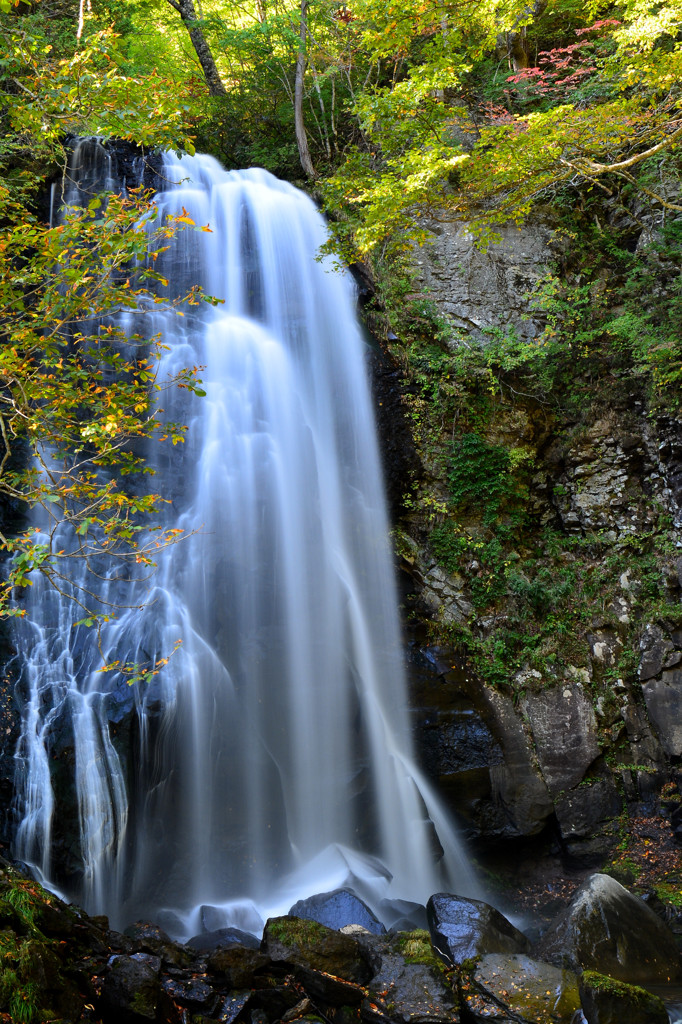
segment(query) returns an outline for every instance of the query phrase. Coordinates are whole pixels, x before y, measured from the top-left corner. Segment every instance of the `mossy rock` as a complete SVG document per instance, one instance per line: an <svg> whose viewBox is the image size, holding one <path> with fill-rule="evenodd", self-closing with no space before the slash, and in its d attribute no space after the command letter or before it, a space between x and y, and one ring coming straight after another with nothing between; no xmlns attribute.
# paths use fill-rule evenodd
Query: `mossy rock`
<svg viewBox="0 0 682 1024"><path fill-rule="evenodd" d="M302 919L288 915L267 920L260 950L274 961L283 961L324 972L361 985L368 981L371 973L365 954L356 940L352 937L333 930L312 920Z"/></svg>
<svg viewBox="0 0 682 1024"><path fill-rule="evenodd" d="M508 1007L514 1017L540 1024L571 1024L580 1005L578 978L574 972L543 963L521 954L491 954L483 957L470 973L462 972L460 983L461 997L470 1019L476 1022L499 1018L503 1019L501 1007Z"/></svg>
<svg viewBox="0 0 682 1024"><path fill-rule="evenodd" d="M407 964L420 964L437 969L440 972L444 973L446 969L443 960L435 953L431 941L430 933L424 929L416 929L409 932L398 932L395 938L391 943L391 947L401 954Z"/></svg>
<svg viewBox="0 0 682 1024"><path fill-rule="evenodd" d="M630 1024L668 1024L669 1018L663 1001L657 996L640 987L628 984L592 971L584 971L580 981L580 994L582 1006L588 1024Z"/></svg>
<svg viewBox="0 0 682 1024"><path fill-rule="evenodd" d="M614 879L604 874L594 874L578 889L569 905L552 924L538 945L536 954L551 962L579 970L595 971L628 983L645 984L665 983L678 980L681 976L679 951L673 933L642 900L630 893Z"/></svg>

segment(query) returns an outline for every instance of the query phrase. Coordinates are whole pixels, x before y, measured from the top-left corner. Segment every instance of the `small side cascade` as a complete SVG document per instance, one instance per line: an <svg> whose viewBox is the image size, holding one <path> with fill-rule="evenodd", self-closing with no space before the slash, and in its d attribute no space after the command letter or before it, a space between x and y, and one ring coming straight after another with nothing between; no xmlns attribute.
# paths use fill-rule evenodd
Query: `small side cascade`
<svg viewBox="0 0 682 1024"><path fill-rule="evenodd" d="M96 635L77 623L82 613L73 602L36 581L16 633L23 666L23 726L16 757L17 856L31 865L42 880L120 927L145 915L181 938L211 924L259 932L267 915L286 912L298 898L349 884L377 910L384 899L423 902L443 887L477 896L476 884L451 823L413 759L388 527L362 339L355 317L352 281L317 253L326 238L325 223L307 196L260 169L226 173L210 156L167 157L156 201L160 217L187 215L210 231L184 230L157 262L177 295L197 284L222 303L188 308L184 317L162 307L144 313L146 333L161 332L167 347L160 378L200 365L205 398L175 391L164 396L165 416L189 426L185 445L149 447L157 491L172 500L166 524L188 532L187 539L161 552L151 585L121 584L112 571L103 585L105 599L126 607ZM100 143L82 141L71 155L79 192L113 185ZM152 663L172 651L178 639L183 643L153 681L132 686L99 669L105 662ZM139 314L126 313L132 332Z"/></svg>

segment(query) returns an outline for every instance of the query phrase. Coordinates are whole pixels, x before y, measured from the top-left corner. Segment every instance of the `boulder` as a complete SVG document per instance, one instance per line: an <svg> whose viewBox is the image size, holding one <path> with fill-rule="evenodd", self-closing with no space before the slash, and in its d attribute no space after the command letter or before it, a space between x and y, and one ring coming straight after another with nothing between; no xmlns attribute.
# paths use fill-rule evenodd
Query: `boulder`
<svg viewBox="0 0 682 1024"><path fill-rule="evenodd" d="M255 950L260 950L260 941L252 934L233 927L227 927L201 933L191 937L185 945L194 952L211 952L218 949L239 946Z"/></svg>
<svg viewBox="0 0 682 1024"><path fill-rule="evenodd" d="M245 1009L252 996L251 990L241 992L232 992L222 1003L219 1011L218 1020L223 1024L232 1024Z"/></svg>
<svg viewBox="0 0 682 1024"><path fill-rule="evenodd" d="M360 1005L365 996L365 989L361 986L325 971L319 971L298 963L294 968L294 976L297 983L314 999L331 1006L353 1006Z"/></svg>
<svg viewBox="0 0 682 1024"><path fill-rule="evenodd" d="M657 996L639 987L621 982L592 971L585 971L580 980L580 994L583 1011L588 1024L668 1024L669 1017L663 1001Z"/></svg>
<svg viewBox="0 0 682 1024"><path fill-rule="evenodd" d="M132 940L132 948L141 951L154 954L163 961L181 967L187 967L191 962L191 954L184 948L172 940L163 929L154 923L143 921L138 921L124 929L124 938Z"/></svg>
<svg viewBox="0 0 682 1024"><path fill-rule="evenodd" d="M258 951L241 946L220 947L212 952L208 959L207 966L209 971L214 974L222 975L228 988L241 990L253 988L255 984L255 975L269 966L271 962L269 958Z"/></svg>
<svg viewBox="0 0 682 1024"><path fill-rule="evenodd" d="M350 925L358 925L372 934L383 934L387 930L368 906L351 891L347 889L338 889L330 892L317 894L297 902L289 911L289 916L315 921L335 930L339 930Z"/></svg>
<svg viewBox="0 0 682 1024"><path fill-rule="evenodd" d="M622 799L612 779L607 777L595 779L563 794L557 798L555 812L567 854L576 857L594 857L603 863L603 859L614 848L615 840L609 825L622 811Z"/></svg>
<svg viewBox="0 0 682 1024"><path fill-rule="evenodd" d="M394 900L384 899L379 904L378 908L389 930L396 932L401 931L408 932L414 929L428 929L426 914L426 910L424 906L415 902L403 900Z"/></svg>
<svg viewBox="0 0 682 1024"><path fill-rule="evenodd" d="M579 682L559 685L527 696L523 703L523 710L528 716L535 741L538 760L544 779L552 796L577 785L584 777L587 770L600 754L595 713Z"/></svg>
<svg viewBox="0 0 682 1024"><path fill-rule="evenodd" d="M463 1007L466 1007L468 1021L485 1023L492 1021L501 1023L527 1021L536 1024L572 1024L580 1005L578 978L574 972L549 965L518 954L492 954L483 957L472 971L463 973L460 984Z"/></svg>
<svg viewBox="0 0 682 1024"><path fill-rule="evenodd" d="M372 1019L372 1014L399 1024L435 1024L439 1022L459 1022L458 1004L455 995L445 976L442 963L435 957L427 931L415 931L408 933L400 933L381 943L374 943L372 947L377 967L368 987L368 1000L363 1006L363 1018Z"/></svg>
<svg viewBox="0 0 682 1024"><path fill-rule="evenodd" d="M673 933L642 900L632 894L609 875L594 874L578 889L571 903L552 924L537 947L537 955L542 959L577 970L586 969L596 971L630 983L661 983L681 978L680 959Z"/></svg>
<svg viewBox="0 0 682 1024"><path fill-rule="evenodd" d="M159 977L160 964L158 960L145 954L135 954L131 956L117 956L113 958L103 984L98 1009L105 1024L145 1024L150 1021L156 1021L161 1009L162 1000L169 1000L162 989Z"/></svg>
<svg viewBox="0 0 682 1024"><path fill-rule="evenodd" d="M163 990L172 1000L195 1011L199 1011L208 1015L214 1008L218 1000L218 996L213 988L207 981L188 972L184 973L177 977L163 977L162 982Z"/></svg>
<svg viewBox="0 0 682 1024"><path fill-rule="evenodd" d="M358 984L365 984L372 975L366 957L354 939L314 921L289 916L267 919L260 950L274 961L282 961L343 978Z"/></svg>
<svg viewBox="0 0 682 1024"><path fill-rule="evenodd" d="M427 915L432 942L435 949L447 963L460 964L465 960L490 953L522 953L530 950L530 941L497 910L484 902L445 893L432 895L427 904Z"/></svg>

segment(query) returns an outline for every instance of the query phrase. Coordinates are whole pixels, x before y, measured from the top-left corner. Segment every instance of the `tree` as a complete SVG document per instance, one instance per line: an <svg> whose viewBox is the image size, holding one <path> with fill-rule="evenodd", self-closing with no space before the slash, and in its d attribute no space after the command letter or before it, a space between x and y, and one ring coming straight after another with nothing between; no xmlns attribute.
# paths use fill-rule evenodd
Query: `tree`
<svg viewBox="0 0 682 1024"><path fill-rule="evenodd" d="M17 18L6 11L0 14L3 77L0 114L5 139L0 147L0 423L0 494L24 508L43 506L46 526L40 534L24 530L12 538L0 535L0 545L14 555L0 593L0 611L21 615L21 608L9 604L13 588L31 585L33 572L40 571L59 589L65 560L81 559L93 572L75 595L89 621L115 614L115 609L102 610L97 592L97 558L118 558L129 575L152 568L154 550L177 539L177 531L154 531L154 514L164 498L128 481L149 473L136 442L159 435L176 444L184 438L182 425L162 424L155 395L163 388L179 386L200 392L192 367L167 382L158 379L157 362L163 339L138 335L128 338L116 324L116 313L144 303L150 309L163 303L182 314L181 303L201 301L197 292L175 297L154 264L178 227L193 226L186 216L150 228L157 213L149 195L139 190L124 195L94 196L87 206L71 209L61 225L48 225L38 215L36 203L44 172L63 158L62 133L109 125L152 142L179 138L177 114L157 95L158 80L132 104L131 91L138 83L121 73L111 33L98 33L67 55L53 54L40 18ZM157 124L151 130L147 102L152 102Z"/></svg>
<svg viewBox="0 0 682 1024"><path fill-rule="evenodd" d="M493 234L495 224L523 218L534 203L564 188L598 188L617 198L621 182L639 191L652 204L677 211L680 204L635 173L647 160L675 150L682 139L681 99L682 47L677 38L682 9L679 1L651 11L636 0L625 0L616 19L611 4L596 2L580 5L571 0L532 4L496 2L473 5L378 4L375 0L359 0L354 9L365 24L363 39L378 60L393 60L395 70L390 83L363 90L355 105L368 144L364 152L355 150L326 187L330 204L350 209L349 225L360 251L367 253L410 245L421 236L414 215L429 209L466 217L483 236ZM560 46L540 48L536 66L523 59L505 74L490 62L501 34L523 32L527 41L559 38ZM439 20L446 16L447 32Z"/></svg>
<svg viewBox="0 0 682 1024"><path fill-rule="evenodd" d="M300 0L299 43L296 65L294 109L296 139L302 168L307 177L316 178L315 170L310 155L303 114L303 88L306 59L307 23L308 0Z"/></svg>
<svg viewBox="0 0 682 1024"><path fill-rule="evenodd" d="M195 11L193 0L167 0L168 4L179 13L188 32L204 75L211 96L221 96L226 94L226 89L220 77L216 63Z"/></svg>
<svg viewBox="0 0 682 1024"><path fill-rule="evenodd" d="M306 176L313 179L316 175L309 148L304 116L304 80L305 76L308 29L308 0L300 0L297 18L297 41L293 96L294 125L295 137L301 166ZM210 96L225 97L228 92L223 81L195 10L193 0L165 0L180 15L187 30L200 63ZM256 0L252 14L246 16L243 9L236 10L225 7L216 21L231 21L239 25L253 18L267 31L271 26L267 25L267 10L260 0Z"/></svg>

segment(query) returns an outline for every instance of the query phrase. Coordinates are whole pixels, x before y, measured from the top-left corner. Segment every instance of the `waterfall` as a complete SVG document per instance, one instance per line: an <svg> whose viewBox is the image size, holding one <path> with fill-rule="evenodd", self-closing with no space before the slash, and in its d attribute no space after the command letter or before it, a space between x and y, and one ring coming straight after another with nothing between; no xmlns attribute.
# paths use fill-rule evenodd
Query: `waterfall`
<svg viewBox="0 0 682 1024"><path fill-rule="evenodd" d="M207 927L235 925L257 933L269 914L284 913L300 897L348 884L381 912L386 900L424 901L444 886L471 895L476 889L452 826L413 760L395 590L363 339L356 322L351 278L317 253L327 237L324 222L308 196L259 169L227 173L209 156L166 157L156 200L160 216L187 214L210 231L182 231L156 266L179 295L197 283L222 304L126 314L131 332L144 315L147 335L161 331L167 348L159 376L200 365L205 398L177 390L164 395L165 416L188 425L187 443L170 448L151 442L148 457L157 474L152 487L172 500L166 520L190 536L161 552L154 577L143 585L104 582L107 599L126 605L97 637L80 624L81 609L37 580L27 597L27 616L16 627L22 665L23 728L16 756L18 828L14 852L46 882L96 913L107 913L117 927L147 915L181 938ZM152 682L130 685L99 669L104 662L152 663L170 653L179 639L183 643ZM89 167L103 147L82 143L72 160Z"/></svg>

